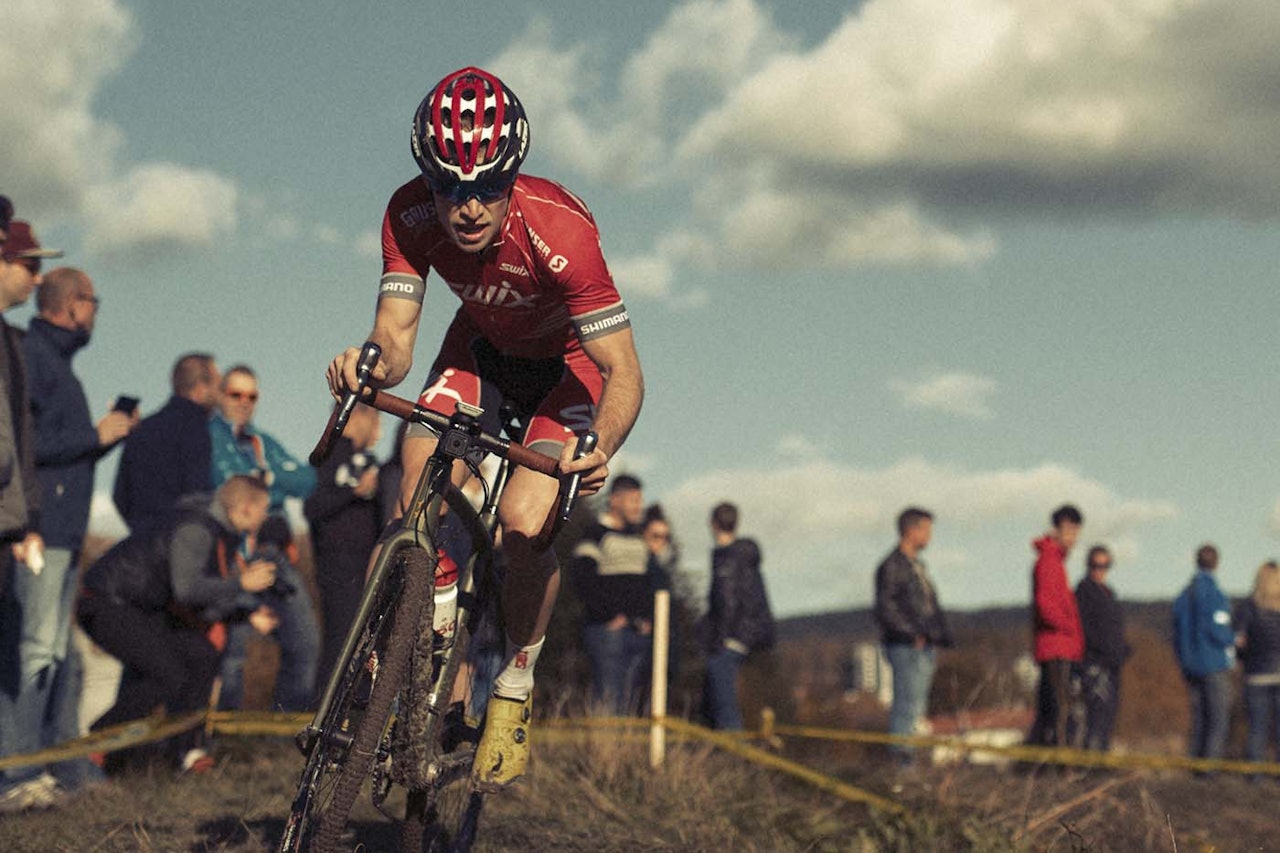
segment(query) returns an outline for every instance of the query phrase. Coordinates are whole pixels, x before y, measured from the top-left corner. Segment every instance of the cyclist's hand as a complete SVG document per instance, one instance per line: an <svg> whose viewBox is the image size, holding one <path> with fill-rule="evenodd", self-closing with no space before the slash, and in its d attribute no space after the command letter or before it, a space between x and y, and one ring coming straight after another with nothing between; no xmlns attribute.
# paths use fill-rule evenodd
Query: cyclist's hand
<svg viewBox="0 0 1280 853"><path fill-rule="evenodd" d="M574 459L576 441L569 440L563 447L559 463L561 474L581 472L581 478L578 497L585 497L597 493L604 486L609 474L608 465L609 457L598 448L582 458Z"/></svg>
<svg viewBox="0 0 1280 853"><path fill-rule="evenodd" d="M357 387L357 369L361 351L355 347L348 347L333 359L326 372L326 377L331 393L335 400L339 400L346 391ZM373 368L370 375L374 385L381 385L386 382L388 371L385 360L380 360Z"/></svg>
<svg viewBox="0 0 1280 853"><path fill-rule="evenodd" d="M248 592L258 592L268 588L275 582L276 564L268 560L259 560L249 564L241 573L239 579L242 589Z"/></svg>

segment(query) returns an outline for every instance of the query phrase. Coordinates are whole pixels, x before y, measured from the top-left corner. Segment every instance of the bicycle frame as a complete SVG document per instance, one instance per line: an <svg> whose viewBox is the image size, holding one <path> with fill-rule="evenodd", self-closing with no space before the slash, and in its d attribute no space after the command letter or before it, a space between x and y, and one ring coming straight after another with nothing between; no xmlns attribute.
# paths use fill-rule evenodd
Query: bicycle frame
<svg viewBox="0 0 1280 853"><path fill-rule="evenodd" d="M298 737L299 747L307 754L321 733L348 664L359 641L360 629L380 602L382 589L397 555L403 548L422 547L434 554L437 530L429 528L440 517L437 507L429 505L428 497L435 494L440 501L448 494L455 457L450 455L441 440L420 476L408 509L393 532L381 540L379 555L367 580L358 609L338 658L339 664L328 676L325 689L311 722ZM484 484L485 499L475 516L485 535L480 537L471 529L472 547L466 570L460 573L457 619L462 622L471 615L470 602L474 599L477 567L491 568L493 535L497 522L497 506L510 473L510 460L502 458L492 484ZM428 699L432 710L440 708L440 697L434 694ZM423 535L432 546L424 546ZM472 473L479 478L478 466ZM453 511L466 511L451 505Z"/></svg>

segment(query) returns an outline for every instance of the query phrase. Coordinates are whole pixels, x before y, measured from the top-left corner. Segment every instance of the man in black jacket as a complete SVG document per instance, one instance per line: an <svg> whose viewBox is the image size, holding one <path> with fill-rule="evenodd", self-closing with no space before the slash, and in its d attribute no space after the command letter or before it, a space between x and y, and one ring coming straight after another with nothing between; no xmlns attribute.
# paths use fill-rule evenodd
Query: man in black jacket
<svg viewBox="0 0 1280 853"><path fill-rule="evenodd" d="M77 619L90 637L125 666L116 704L92 725L96 729L147 717L158 705L174 715L206 707L219 662L220 623L245 616L263 634L274 628L274 615L247 594L264 590L275 581L275 564L264 559L245 565L238 555L243 537L255 533L267 516L269 499L266 487L254 477L236 475L221 486L212 501L195 497L182 501L169 525L125 538L94 563L85 574ZM198 731L177 737L172 744L183 770L206 770L212 762L198 745Z"/></svg>
<svg viewBox="0 0 1280 853"><path fill-rule="evenodd" d="M1104 546L1093 546L1087 554L1087 576L1080 581L1075 592L1085 640L1085 653L1080 669L1082 695L1085 713L1085 749L1108 751L1114 725L1118 715L1121 670L1131 651L1125 636L1123 611L1107 581L1114 558Z"/></svg>
<svg viewBox="0 0 1280 853"><path fill-rule="evenodd" d="M142 421L125 442L112 496L116 507L134 534L165 526L175 517L177 502L185 496L212 493L212 452L208 424L210 415L217 402L221 377L212 356L204 353L190 353L178 358L172 372L172 396L165 406Z"/></svg>
<svg viewBox="0 0 1280 853"><path fill-rule="evenodd" d="M925 714L936 662L935 647L951 645L951 637L932 582L919 555L931 541L933 515L924 509L909 507L900 514L897 521L899 544L881 563L876 571L875 618L881 629L885 652L893 672L893 695L889 721L889 734L912 736ZM910 762L914 753L908 748L894 746L895 755L904 763Z"/></svg>
<svg viewBox="0 0 1280 853"><path fill-rule="evenodd" d="M317 485L304 502L304 513L310 527L323 632L316 682L317 693L323 690L356 614L362 595L368 561L384 522L379 501L379 466L371 450L380 438L379 411L360 403L354 410L342 437L335 444L328 458L317 470Z"/></svg>
<svg viewBox="0 0 1280 853"><path fill-rule="evenodd" d="M39 531L44 545L43 556L15 566L13 593L22 611L19 651L20 681L15 735L19 740L18 752L35 752L80 735L77 710L82 675L79 657L71 642L72 607L77 584L77 564L89 520L95 465L136 423L136 415L113 411L94 423L82 385L72 370L72 358L89 342L96 318L98 301L91 279L79 269L62 267L46 273L36 295L37 311L23 340L35 435L35 471L40 490L41 509ZM61 787L71 790L92 779L97 770L84 759L50 767ZM44 767L36 766L20 771L33 780Z"/></svg>
<svg viewBox="0 0 1280 853"><path fill-rule="evenodd" d="M704 711L713 728L720 730L742 730L743 722L737 692L737 678L740 667L751 651L771 649L774 641L774 623L761 571L761 551L752 539L737 538L738 508L730 503L721 503L712 510L710 525L715 547L712 554L712 576L709 599L708 620L709 636L707 669L704 690Z"/></svg>

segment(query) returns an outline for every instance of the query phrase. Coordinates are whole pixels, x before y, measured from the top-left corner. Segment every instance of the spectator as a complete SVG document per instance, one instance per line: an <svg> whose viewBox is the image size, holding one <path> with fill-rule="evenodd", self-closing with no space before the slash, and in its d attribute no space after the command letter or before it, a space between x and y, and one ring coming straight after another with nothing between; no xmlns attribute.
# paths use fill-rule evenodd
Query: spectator
<svg viewBox="0 0 1280 853"><path fill-rule="evenodd" d="M379 440L380 424L378 411L360 403L352 413L342 438L334 444L331 455L317 470L317 487L305 501L304 512L310 526L323 632L317 677L320 685L332 670L359 605L369 558L382 527L381 511L378 504L379 468L371 449Z"/></svg>
<svg viewBox="0 0 1280 853"><path fill-rule="evenodd" d="M611 484L606 511L586 528L573 553L570 570L584 613L583 635L593 671L592 698L603 714L633 713L641 691L642 668L651 647L653 598L648 549L642 536L643 496L640 480L626 474L617 476Z"/></svg>
<svg viewBox="0 0 1280 853"><path fill-rule="evenodd" d="M210 473L211 447L208 428L209 415L216 405L220 375L212 356L204 353L189 353L179 357L171 374L172 396L164 407L146 418L132 431L123 448L113 492L114 503L132 533L138 534L167 526L176 516L179 499L193 495L209 495L213 489Z"/></svg>
<svg viewBox="0 0 1280 853"><path fill-rule="evenodd" d="M80 735L77 710L82 673L79 655L70 642L73 603L77 584L78 559L88 525L95 464L136 425L137 415L111 411L94 425L82 385L72 371L72 357L91 340L98 304L92 281L82 271L65 267L48 272L37 294L38 315L32 321L23 343L35 430L35 459L42 511L39 531L45 545L42 570L25 566L15 574L14 595L22 611L19 663L21 674L17 711L18 752L35 752ZM61 787L73 789L96 776L96 768L85 759L58 764L51 768ZM30 779L40 775L41 767L15 771Z"/></svg>
<svg viewBox="0 0 1280 853"><path fill-rule="evenodd" d="M1246 705L1249 731L1247 745L1249 761L1262 762L1267 760L1268 744L1276 737L1277 760L1280 760L1280 565L1269 560L1259 568L1251 595L1237 610L1234 622L1240 656L1243 661Z"/></svg>
<svg viewBox="0 0 1280 853"><path fill-rule="evenodd" d="M1107 751L1118 714L1122 666L1132 652L1125 636L1123 610L1107 580L1114 559L1107 548L1097 544L1089 550L1086 561L1087 573L1077 586L1075 593L1085 640L1085 651L1080 673L1081 691L1085 714L1085 728L1084 747L1090 750Z"/></svg>
<svg viewBox="0 0 1280 853"><path fill-rule="evenodd" d="M645 510L642 522L642 537L650 552L649 563L650 587L653 593L663 590L672 593L669 600L667 679L668 686L674 683L679 671L682 635L681 625L686 617L680 596L675 593L675 586L679 569L679 554L670 524L661 505L654 502ZM642 670L652 670L652 647Z"/></svg>
<svg viewBox="0 0 1280 853"><path fill-rule="evenodd" d="M1071 674L1073 666L1083 660L1084 638L1076 602L1068 583L1065 560L1077 540L1084 519L1076 507L1067 504L1056 509L1051 517L1052 529L1032 543L1038 554L1033 571L1033 622L1035 658L1040 667L1036 717L1027 741L1035 745L1065 746L1068 742L1067 728L1071 703Z"/></svg>
<svg viewBox="0 0 1280 853"><path fill-rule="evenodd" d="M758 545L751 539L737 537L738 508L730 503L720 503L711 513L710 526L714 543L707 619L709 656L704 688L704 713L713 728L720 730L739 730L743 728L742 714L737 695L737 678L740 667L751 652L771 648L774 641L774 624L761 571L761 554Z"/></svg>
<svg viewBox="0 0 1280 853"><path fill-rule="evenodd" d="M207 705L218 665L220 631L209 629L227 620L245 619L263 633L273 628L274 616L247 594L267 588L275 581L276 565L264 559L245 565L237 550L243 538L256 532L267 516L268 497L265 487L253 477L235 476L219 488L212 500L194 496L183 500L167 526L131 535L114 546L86 571L77 619L90 638L125 665L116 704L92 725L95 730L146 717L159 704L171 715L198 710ZM202 772L213 764L200 742L201 728L174 737L170 745L182 771ZM109 766L119 767L118 757Z"/></svg>
<svg viewBox="0 0 1280 853"><path fill-rule="evenodd" d="M1219 758L1223 756L1229 730L1235 636L1231 624L1229 601L1219 587L1214 577L1219 561L1219 552L1213 545L1205 544L1196 551L1196 575L1174 602L1174 637L1176 654L1188 689L1191 717L1189 754L1195 758Z"/></svg>
<svg viewBox="0 0 1280 853"><path fill-rule="evenodd" d="M0 315L0 758L17 754L26 750L21 733L32 731L34 724L21 720L24 677L20 654L23 621L22 604L29 582L41 568L43 543L39 535L39 487L35 472L35 448L28 381L20 331L11 327ZM42 249L28 223L9 219L13 209L4 198L0 213L4 223L4 243L0 255L0 313L25 302L41 282L40 265L43 258L59 256L59 251ZM32 778L20 769L0 773L0 813L53 805L59 798L55 778L44 772Z"/></svg>
<svg viewBox="0 0 1280 853"><path fill-rule="evenodd" d="M212 477L216 486L238 473L259 477L269 489L271 517L251 547L277 561L277 583L259 598L274 611L280 622L274 635L280 646L280 663L273 696L273 709L293 712L307 710L313 702L320 636L314 605L296 568L296 551L284 510L286 498L306 499L316 485L316 471L292 457L274 438L252 424L260 389L255 373L246 365L235 365L223 377L219 404L208 426L212 449ZM247 655L251 628L243 622L229 628L227 649L222 659L220 709L236 710L243 706L243 668Z"/></svg>
<svg viewBox="0 0 1280 853"><path fill-rule="evenodd" d="M893 671L893 694L889 720L889 734L905 736L914 735L927 710L929 694L936 665L936 648L951 646L952 640L932 582L920 554L931 542L933 515L924 509L909 507L901 512L897 520L899 544L876 568L874 615L881 630L886 656ZM915 753L910 748L894 745L894 751L900 763L909 765Z"/></svg>

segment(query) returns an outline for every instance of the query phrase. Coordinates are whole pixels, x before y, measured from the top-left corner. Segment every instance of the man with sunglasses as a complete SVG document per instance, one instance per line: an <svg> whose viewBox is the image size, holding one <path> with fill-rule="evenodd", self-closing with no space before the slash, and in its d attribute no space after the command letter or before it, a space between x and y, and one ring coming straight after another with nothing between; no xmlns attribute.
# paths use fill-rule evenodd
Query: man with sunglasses
<svg viewBox="0 0 1280 853"><path fill-rule="evenodd" d="M1094 545L1088 552L1086 560L1087 575L1076 586L1075 593L1085 641L1084 659L1080 667L1081 692L1085 713L1085 749L1107 752L1118 715L1122 667L1132 652L1125 635L1123 609L1107 581L1113 564L1112 554L1104 545Z"/></svg>
<svg viewBox="0 0 1280 853"><path fill-rule="evenodd" d="M411 149L422 172L393 193L382 225L383 268L374 327L368 339L382 346L382 359L372 372L375 385L394 386L409 374L428 272L433 269L462 303L449 328L418 401L425 407L450 415L460 400L483 407L488 430L496 431L499 402L508 398L531 412L522 442L561 460L561 471L583 474L583 495L596 493L608 476L608 462L621 446L637 418L643 396L643 380L626 309L605 264L595 221L581 200L553 181L518 173L528 149L529 130L522 104L500 79L478 68L465 68L444 77L423 99L412 122ZM555 556L539 534L556 500L557 482L518 468L508 485L499 512L508 564L503 593L507 648L475 764L478 783L499 788L521 776L527 760L533 672L560 583ZM401 509L435 443L435 436L417 426L405 438ZM326 376L335 397L356 383L357 348L348 348L332 361ZM597 449L574 461L575 435L589 430L599 434Z"/></svg>
<svg viewBox="0 0 1280 853"><path fill-rule="evenodd" d="M280 646L281 660L272 700L272 710L298 712L307 710L312 703L320 646L320 630L314 605L296 568L296 551L283 506L289 497L304 501L315 488L317 476L314 468L295 459L280 442L253 422L260 393L257 375L248 365L237 364L224 373L218 404L208 424L212 448L212 477L215 488L236 475L253 475L269 488L271 517L261 529L246 556L270 554L277 564L277 584L257 595L261 603L271 608L280 621L272 635ZM221 662L222 685L218 707L223 710L238 710L243 706L245 665L251 632L248 622L228 626L227 646Z"/></svg>

